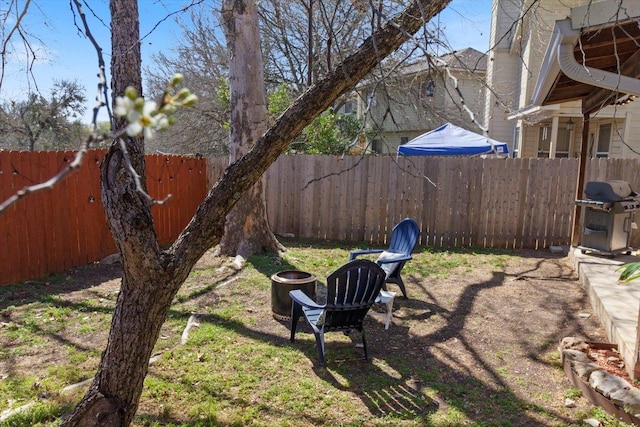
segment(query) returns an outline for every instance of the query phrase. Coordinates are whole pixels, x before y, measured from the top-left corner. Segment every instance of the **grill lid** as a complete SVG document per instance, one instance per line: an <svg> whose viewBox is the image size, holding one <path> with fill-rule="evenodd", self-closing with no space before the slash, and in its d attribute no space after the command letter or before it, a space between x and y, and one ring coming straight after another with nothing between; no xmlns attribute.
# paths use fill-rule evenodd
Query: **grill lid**
<svg viewBox="0 0 640 427"><path fill-rule="evenodd" d="M628 182L619 180L615 180L611 181L593 181L587 182L584 190L586 198L593 200L603 202L616 202L628 198L637 196L632 190Z"/></svg>

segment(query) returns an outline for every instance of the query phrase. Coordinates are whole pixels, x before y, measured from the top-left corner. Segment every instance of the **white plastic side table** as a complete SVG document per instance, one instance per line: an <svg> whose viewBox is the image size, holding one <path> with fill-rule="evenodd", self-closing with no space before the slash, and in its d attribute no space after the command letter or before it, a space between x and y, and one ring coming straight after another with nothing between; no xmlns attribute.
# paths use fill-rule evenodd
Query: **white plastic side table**
<svg viewBox="0 0 640 427"><path fill-rule="evenodd" d="M389 329L392 313L393 306L393 302L396 295L396 293L383 290L381 290L380 293L374 302L385 304L387 310L385 318L385 330Z"/></svg>

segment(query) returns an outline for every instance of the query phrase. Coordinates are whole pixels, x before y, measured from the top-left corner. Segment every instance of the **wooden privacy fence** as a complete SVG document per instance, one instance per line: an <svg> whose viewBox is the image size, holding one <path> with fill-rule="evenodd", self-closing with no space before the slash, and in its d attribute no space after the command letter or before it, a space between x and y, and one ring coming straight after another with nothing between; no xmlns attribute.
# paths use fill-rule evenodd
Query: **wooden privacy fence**
<svg viewBox="0 0 640 427"><path fill-rule="evenodd" d="M335 240L363 241L378 245L386 244L393 226L404 217L413 217L420 225L422 246L475 246L501 248L538 248L569 244L578 166L578 159L503 159L412 157L395 159L388 157L281 156L266 174L266 197L270 224L275 233ZM0 215L0 285L39 277L96 261L116 250L108 229L100 197L99 166L106 151L93 149L87 156L83 167L50 190L36 193L24 198ZM174 196L167 204L151 208L161 245L171 243L188 222L206 193L207 181L214 182L228 163L228 158L200 159L175 156L151 155L146 157L148 191L154 197ZM0 200L4 200L25 186L44 181L69 163L73 157L73 152L0 152ZM628 180L635 191L640 190L640 159L592 159L588 161L586 181Z"/></svg>
<svg viewBox="0 0 640 427"><path fill-rule="evenodd" d="M337 240L365 241L371 244L386 244L392 227L404 217L413 217L421 226L421 244L439 247L472 246L500 248L545 248L551 245L566 245L570 243L579 159L498 159L430 157L401 157L397 159L377 156L339 158L328 156L281 156L266 174L266 194L269 221L275 234L293 233L298 236ZM629 181L636 191L640 191L640 159L592 159L588 161L586 181L619 179ZM227 162L226 157L209 160L209 177L214 180L220 175Z"/></svg>
<svg viewBox="0 0 640 427"><path fill-rule="evenodd" d="M39 277L96 261L116 250L108 227L101 200L99 178L99 166L107 150L90 150L81 168L50 189L24 197L0 215L0 285ZM152 197L163 198L169 193L173 196L166 204L151 207L160 244L167 244L173 241L188 222L207 192L206 175L206 160L179 156L147 155L146 159L148 192ZM0 150L0 200L4 201L23 187L45 181L70 163L74 157L74 152L9 152Z"/></svg>

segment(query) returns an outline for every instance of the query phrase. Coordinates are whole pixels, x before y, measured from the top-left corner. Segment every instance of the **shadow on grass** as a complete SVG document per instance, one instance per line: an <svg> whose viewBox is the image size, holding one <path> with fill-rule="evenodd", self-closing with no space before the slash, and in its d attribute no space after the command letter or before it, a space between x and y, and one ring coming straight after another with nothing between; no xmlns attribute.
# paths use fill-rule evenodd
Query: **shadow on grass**
<svg viewBox="0 0 640 427"><path fill-rule="evenodd" d="M110 280L117 279L122 276L122 269L120 264L109 264L94 263L63 272L54 274L39 280L31 280L2 286L0 293L0 312L8 307L26 305L54 296L91 288Z"/></svg>
<svg viewBox="0 0 640 427"><path fill-rule="evenodd" d="M319 367L316 362L317 354L314 341L306 339L292 343L288 342L288 322L279 322L285 330L274 329L273 333L250 329L242 323L212 315L201 316L200 320L228 328L240 335L279 346L287 345L298 349L314 363L313 373L333 388L349 393L361 400L375 417L393 420L419 420L424 425L431 425L435 416L449 417L454 424L457 416L485 425L502 425L521 426L540 425L540 420L546 417L568 423L572 421L556 411L545 408L516 394L503 378L504 374L494 369L464 336L463 330L479 295L492 289L504 286L509 275L498 271L490 279L466 286L452 309L445 309L436 302L427 302L416 299L402 300L403 309L411 310L401 325L393 324L388 332L383 329L382 323L371 317L367 318L365 327L370 353L377 360L373 363L365 361L362 349L353 345L359 342L357 335L352 342L333 340L330 333L326 335L327 368ZM444 324L426 335L419 336L412 333L406 323L431 321L434 316L444 319ZM446 345L463 346L473 360L473 366L451 354L446 355ZM261 410L268 415L282 414L284 409L273 407L267 402L260 402ZM206 392L216 399L220 398L232 401L238 398L213 390ZM305 417L306 422L322 425L323 419L311 420ZM434 296L426 290L427 300L436 301ZM253 405L257 403L242 401L241 405ZM537 348L529 346L534 353ZM292 412L289 417L298 416Z"/></svg>
<svg viewBox="0 0 640 427"><path fill-rule="evenodd" d="M465 288L454 309L450 311L435 305L416 300L404 300L403 304L421 314L407 320L424 321L435 315L445 317L445 324L427 335L419 336L413 335L408 327L395 325L388 331L379 332L380 325L369 328L367 336L376 335L375 346L370 352L382 359L376 364L335 363L336 349L330 342L328 352L334 352L333 361L328 362L328 369L316 368L316 374L333 387L355 393L375 416L382 417L407 418L422 417L425 426L431 424L430 415L440 409L455 423L455 413L460 414L483 425L497 423L501 425L522 426L540 425L540 418L548 416L570 423L561 414L541 407L515 394L497 371L484 361L484 356L477 353L472 344L463 337L462 331L478 295L487 290L504 285L506 274L495 273L490 280L471 285ZM449 342L461 346L472 356L474 362L473 369L469 369L466 362L458 359L452 354L436 354L431 350ZM340 378L348 378L353 385L346 388ZM536 412L538 417L527 415L527 411ZM389 333L393 338L380 338ZM475 375L482 372L483 376Z"/></svg>
<svg viewBox="0 0 640 427"><path fill-rule="evenodd" d="M570 423L562 414L544 408L516 394L501 372L488 363L485 354L479 353L464 332L479 297L490 290L508 286L507 280L545 279L538 276L537 271L542 263L555 257L540 253L540 259L532 269L512 274L497 271L491 278L464 286L453 305L447 304L430 289L429 282L435 279L428 276L417 279L409 274L403 275L411 290L407 300L397 299L396 305L404 312L402 322L395 322L388 331L383 330L382 322L368 316L365 326L370 355L376 359L373 364L365 362L361 349L343 341L335 341L327 334L327 368L314 367L313 373L328 385L352 394L360 400L375 417L407 420L422 419L423 425L429 425L436 413L460 414L480 425L506 425L519 426L540 425L540 418L545 416ZM313 340L289 342L288 323L282 322L270 331L252 329L240 321L209 314L200 316L199 321L214 323L243 336L279 347L292 346L315 363L317 355ZM549 365L538 355L555 345L558 331L584 332L575 311L559 301L550 289L545 304L557 304L556 309L566 313L547 334L547 339L531 339L525 327L517 336L528 358ZM206 389L206 393L214 399L223 399L248 407L259 405L264 413L276 417L286 411L267 402L248 401L218 390ZM267 278L278 271L301 267L285 261L275 262L275 256L250 258L249 263ZM80 283L40 284L50 295L95 285L88 281ZM0 299L0 310L17 302L23 304L41 299L43 295L31 294L26 290L19 295ZM214 419L189 423L175 421L169 413L166 417L139 416L143 420L169 422L189 426L225 424L222 420ZM83 302L65 302L59 304L80 310L100 310L112 312L112 308L99 307ZM417 322L438 324L430 332L420 335L413 333L411 325ZM473 362L461 360L447 350L448 346L462 347L471 357ZM190 293L185 299L194 299L215 289L217 282ZM558 263L557 275L545 277L557 281L572 280ZM187 319L191 312L172 308L168 316ZM304 422L322 426L324 420L305 417ZM469 249L447 249L439 252L470 253ZM433 254L432 249L418 248L418 255ZM299 416L293 411L288 411L290 419ZM312 272L321 280L322 273ZM586 295L582 302L589 304Z"/></svg>
<svg viewBox="0 0 640 427"><path fill-rule="evenodd" d="M370 354L381 359L378 364L364 363L359 348L331 341L331 334L327 334L327 369L315 366L314 373L335 388L353 393L378 417L392 416L406 420L421 417L428 426L430 415L441 409L448 413L459 413L480 423L490 422L518 426L540 425L540 419L551 418L569 423L573 421L557 411L545 408L516 394L504 378L504 373L491 366L462 332L479 295L491 289L505 286L505 280L534 280L575 281L557 255L541 252L529 253L540 258L533 268L512 274L496 271L490 279L467 286L457 300L457 306L448 310L438 303L426 284L429 280L408 278L427 298L402 300L396 302L410 311L405 320L409 322L424 322L435 316L443 318L445 324L426 335L416 337L407 326L393 324L390 331L380 331L382 322L368 321L366 328ZM548 304L560 304L558 311L566 313L549 332L546 339L531 339L524 329L518 340L528 358L542 364L553 366L548 360L540 358L540 354L548 351L556 345L558 332L564 330L574 334L586 334L580 321L572 309L549 293ZM451 353L443 363L442 350L436 355L431 349L449 341L463 347L473 358L473 367L464 366L468 361L459 360ZM467 248L439 250L418 248L418 252L439 252L467 254L478 252L482 254L514 254L510 251ZM290 345L296 346L315 362L317 356L315 344L297 342ZM557 261L557 273L541 277L537 272L542 264ZM264 276L272 275L278 269L262 269ZM583 295L581 303L588 307L588 298ZM349 386L345 386L342 378L348 379ZM293 264L281 269L296 268Z"/></svg>

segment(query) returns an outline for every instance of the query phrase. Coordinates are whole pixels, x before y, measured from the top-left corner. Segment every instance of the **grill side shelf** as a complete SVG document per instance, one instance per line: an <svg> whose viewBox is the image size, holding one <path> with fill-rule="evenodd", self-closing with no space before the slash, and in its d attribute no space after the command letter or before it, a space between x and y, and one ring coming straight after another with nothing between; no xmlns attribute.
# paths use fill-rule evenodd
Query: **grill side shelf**
<svg viewBox="0 0 640 427"><path fill-rule="evenodd" d="M576 205L587 207L589 208L603 210L608 211L610 210L612 206L612 202L602 202L602 201L578 199L579 200L575 200Z"/></svg>

